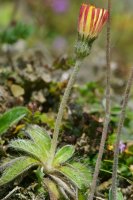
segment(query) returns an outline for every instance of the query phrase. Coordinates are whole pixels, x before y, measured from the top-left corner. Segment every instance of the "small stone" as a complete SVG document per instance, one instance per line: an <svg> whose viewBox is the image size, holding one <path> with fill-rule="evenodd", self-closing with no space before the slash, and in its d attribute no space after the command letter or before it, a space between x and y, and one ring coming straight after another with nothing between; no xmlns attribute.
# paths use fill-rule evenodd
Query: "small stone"
<svg viewBox="0 0 133 200"><path fill-rule="evenodd" d="M51 76L48 74L44 74L44 72L41 76L42 80L47 83L51 82Z"/></svg>
<svg viewBox="0 0 133 200"><path fill-rule="evenodd" d="M19 97L23 95L24 95L25 91L24 90L20 85L12 84L10 88L12 93L14 97Z"/></svg>
<svg viewBox="0 0 133 200"><path fill-rule="evenodd" d="M29 73L32 73L33 72L33 68L31 64L27 64L27 69L25 70Z"/></svg>

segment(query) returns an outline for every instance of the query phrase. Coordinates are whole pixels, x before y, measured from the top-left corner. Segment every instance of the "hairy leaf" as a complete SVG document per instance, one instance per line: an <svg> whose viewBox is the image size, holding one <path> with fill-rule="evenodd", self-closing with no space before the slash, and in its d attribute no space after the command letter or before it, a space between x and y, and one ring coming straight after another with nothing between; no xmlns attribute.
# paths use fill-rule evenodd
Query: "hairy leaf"
<svg viewBox="0 0 133 200"><path fill-rule="evenodd" d="M44 182L48 190L50 197L51 200L59 200L60 198L59 190L58 189L55 183L49 179L48 178L44 180L46 181Z"/></svg>
<svg viewBox="0 0 133 200"><path fill-rule="evenodd" d="M8 163L7 162L7 166L2 175L0 178L0 186L1 186L11 181L21 174L25 172L27 170L33 166L38 165L39 163L38 161L34 159L29 157L23 157L25 156L21 157L15 159Z"/></svg>
<svg viewBox="0 0 133 200"><path fill-rule="evenodd" d="M67 146L64 146L58 150L55 156L53 163L54 166L59 165L65 162L73 156L75 150L74 146L70 145L65 145Z"/></svg>
<svg viewBox="0 0 133 200"><path fill-rule="evenodd" d="M49 149L50 151L51 143L51 139L47 132L46 131L46 130L36 125L31 125L27 128L26 132L29 136L35 143L39 145L43 152L48 155Z"/></svg>
<svg viewBox="0 0 133 200"><path fill-rule="evenodd" d="M72 197L74 198L75 196L75 192L73 186L72 188L72 184L69 183L68 185L65 181L64 183L64 180L60 179L62 178L54 175L50 175L51 178L56 182L58 186L61 190L62 193L63 191L63 195L66 196L66 192Z"/></svg>
<svg viewBox="0 0 133 200"><path fill-rule="evenodd" d="M74 163L71 164L66 166L61 166L59 169L59 171L63 174L69 179L71 180L73 184L77 186L79 189L83 189L89 186L91 182L92 178L92 176L90 170L85 166L83 164L74 162Z"/></svg>
<svg viewBox="0 0 133 200"><path fill-rule="evenodd" d="M11 147L15 149L16 150L22 151L42 162L44 162L47 158L47 156L43 150L43 149L40 148L39 144L37 144L30 140L18 139L16 140L14 140L10 142L9 147Z"/></svg>
<svg viewBox="0 0 133 200"><path fill-rule="evenodd" d="M122 195L121 191L117 190L117 200L124 200L123 193ZM112 193L112 189L110 189L109 192L109 200L113 200Z"/></svg>
<svg viewBox="0 0 133 200"><path fill-rule="evenodd" d="M16 123L21 119L28 113L28 109L24 107L16 107L12 109L11 109L3 114L4 115L0 116L0 135L1 135L7 131L9 127L10 127Z"/></svg>

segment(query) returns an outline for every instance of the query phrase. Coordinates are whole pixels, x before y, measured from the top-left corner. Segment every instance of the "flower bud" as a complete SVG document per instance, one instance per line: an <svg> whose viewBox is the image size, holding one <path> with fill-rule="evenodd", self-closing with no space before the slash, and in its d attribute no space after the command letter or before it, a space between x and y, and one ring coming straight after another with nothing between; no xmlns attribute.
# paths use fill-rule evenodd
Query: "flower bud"
<svg viewBox="0 0 133 200"><path fill-rule="evenodd" d="M78 38L75 49L77 56L81 58L85 57L90 54L90 52L92 44L94 41L98 36L102 29L108 18L108 11L105 9L97 8L91 5L83 4L82 3L80 10L78 25Z"/></svg>

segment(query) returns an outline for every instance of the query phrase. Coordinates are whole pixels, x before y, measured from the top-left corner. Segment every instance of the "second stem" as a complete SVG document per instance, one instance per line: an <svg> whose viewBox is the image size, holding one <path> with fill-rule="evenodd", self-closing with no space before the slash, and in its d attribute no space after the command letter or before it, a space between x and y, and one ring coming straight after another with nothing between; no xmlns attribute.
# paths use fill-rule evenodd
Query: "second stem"
<svg viewBox="0 0 133 200"><path fill-rule="evenodd" d="M124 97L122 108L119 121L118 128L116 136L116 140L114 154L113 168L112 179L112 198L113 200L117 200L117 178L118 164L119 154L119 150L120 138L124 122L125 118L126 110L127 106L130 93L131 88L133 81L133 67L132 69L126 86Z"/></svg>
<svg viewBox="0 0 133 200"><path fill-rule="evenodd" d="M111 0L108 0L108 12L109 14L107 28L107 39L106 56L107 67L106 78L106 105L105 114L105 118L103 126L102 137L101 139L99 151L95 167L93 178L91 186L90 194L88 200L93 200L96 188L97 181L101 165L103 155L104 151L105 144L108 132L108 128L110 120L110 77L111 73L110 60L110 32L111 14Z"/></svg>

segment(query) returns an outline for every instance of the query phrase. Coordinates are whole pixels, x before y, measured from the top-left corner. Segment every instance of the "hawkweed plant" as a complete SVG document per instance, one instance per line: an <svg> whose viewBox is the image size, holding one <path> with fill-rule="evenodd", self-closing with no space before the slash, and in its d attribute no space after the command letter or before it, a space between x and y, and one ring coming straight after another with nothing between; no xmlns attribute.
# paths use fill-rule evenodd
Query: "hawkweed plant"
<svg viewBox="0 0 133 200"><path fill-rule="evenodd" d="M105 9L97 8L91 5L83 4L80 9L79 19L78 24L78 38L75 46L76 62L70 77L59 107L59 112L58 112L52 140L47 131L36 125L30 125L25 129L26 139L18 139L14 140L9 143L9 147L12 148L18 152L19 151L23 153L22 156L15 158L8 162L4 164L0 167L0 171L3 171L2 175L0 179L0 187L8 183L13 180L21 174L34 166L38 167L43 174L41 181L42 183L49 193L50 199L52 200L61 199L61 194L67 199L78 199L78 192L76 191L83 190L89 188L92 179L90 170L85 166L78 162L70 161L74 153L74 146L70 145L63 146L62 148L57 149L59 132L62 121L64 110L68 101L69 97L80 67L80 65L84 58L90 54L92 45L98 36L102 29L108 18L108 11Z"/></svg>
<svg viewBox="0 0 133 200"><path fill-rule="evenodd" d="M96 8L93 6L85 4L82 4L80 10L78 24L78 38L75 46L76 62L73 71L71 75L67 86L60 105L59 110L55 124L55 126L52 143L51 150L51 163L54 157L57 145L59 133L64 111L65 108L70 95L70 93L78 73L80 65L84 58L88 56L90 54L92 45L94 41L95 41L102 29L108 18L108 11L104 9Z"/></svg>

